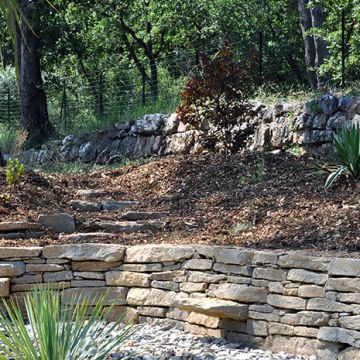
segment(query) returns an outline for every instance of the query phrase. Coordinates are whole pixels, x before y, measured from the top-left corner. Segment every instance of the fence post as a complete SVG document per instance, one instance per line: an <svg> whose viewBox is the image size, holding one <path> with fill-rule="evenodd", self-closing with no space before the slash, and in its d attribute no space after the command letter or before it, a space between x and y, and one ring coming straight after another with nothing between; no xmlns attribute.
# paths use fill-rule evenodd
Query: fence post
<svg viewBox="0 0 360 360"><path fill-rule="evenodd" d="M102 118L104 114L104 107L103 90L103 75L102 71L100 71L99 76L99 111Z"/></svg>
<svg viewBox="0 0 360 360"><path fill-rule="evenodd" d="M343 7L341 14L341 39L342 43L341 48L341 54L342 60L341 58L342 66L342 76L341 85L343 89L345 86L345 59L346 53L345 34L345 29L346 25L345 20L345 10Z"/></svg>
<svg viewBox="0 0 360 360"><path fill-rule="evenodd" d="M7 116L8 124L10 124L11 120L11 98L10 89L10 85L8 82L7 91Z"/></svg>

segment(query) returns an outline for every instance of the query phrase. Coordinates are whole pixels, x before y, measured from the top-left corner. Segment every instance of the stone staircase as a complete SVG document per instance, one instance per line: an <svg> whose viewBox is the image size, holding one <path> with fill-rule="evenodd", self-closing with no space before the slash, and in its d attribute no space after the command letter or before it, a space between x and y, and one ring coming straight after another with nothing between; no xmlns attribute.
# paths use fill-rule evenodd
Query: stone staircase
<svg viewBox="0 0 360 360"><path fill-rule="evenodd" d="M126 210L135 206L137 202L128 200L115 200L108 196L107 192L103 190L78 190L75 195L75 199L70 202L70 204L75 213L80 216L88 214L92 214L92 219L83 222L80 230L76 225L75 220L73 215L64 213L50 214L42 214L38 216L37 220L33 222L27 221L0 222L0 239L12 239L39 238L45 235L47 229L57 234L60 241L75 242L110 240L121 234L129 234L141 232L157 232L164 228L165 223L162 219L170 215L166 212L158 212ZM116 213L116 216L103 216L110 213Z"/></svg>

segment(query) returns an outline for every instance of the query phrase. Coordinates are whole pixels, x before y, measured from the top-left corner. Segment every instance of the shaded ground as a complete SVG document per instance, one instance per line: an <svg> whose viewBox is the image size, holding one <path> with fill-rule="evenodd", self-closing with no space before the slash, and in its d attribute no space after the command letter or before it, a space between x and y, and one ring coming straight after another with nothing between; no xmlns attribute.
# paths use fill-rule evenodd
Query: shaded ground
<svg viewBox="0 0 360 360"><path fill-rule="evenodd" d="M170 211L170 216L165 218L166 226L157 233L120 234L116 241L123 244L156 243L202 243L234 245L261 248L336 250L360 251L360 190L345 182L340 182L327 192L323 187L325 175L314 174L309 161L301 160L286 154L268 154L263 157L265 161L265 178L254 182L250 179L258 170L262 160L256 155L238 155L225 158L220 155L207 155L157 159L142 165L128 166L113 170L75 176L55 175L45 175L38 173L28 173L23 184L16 189L10 189L5 182L5 174L0 172L0 216L2 221L12 219L35 219L39 213L64 211L75 214L80 231L95 218L114 220L120 217L121 212L93 214L77 213L69 207L69 201L75 198L76 191L80 189L104 189L112 199L137 200L136 210ZM53 235L49 234L40 240L1 240L0 245L18 246L59 242Z"/></svg>

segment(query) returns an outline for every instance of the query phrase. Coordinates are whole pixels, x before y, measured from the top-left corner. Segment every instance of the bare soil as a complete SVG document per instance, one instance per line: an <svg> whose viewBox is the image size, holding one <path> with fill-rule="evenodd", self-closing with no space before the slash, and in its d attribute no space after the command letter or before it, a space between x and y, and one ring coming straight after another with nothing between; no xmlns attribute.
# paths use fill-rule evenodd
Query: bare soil
<svg viewBox="0 0 360 360"><path fill-rule="evenodd" d="M315 174L311 161L283 153L264 155L265 166L264 179L250 180L259 168L260 156L254 154L227 156L214 154L154 159L142 165L134 165L98 172L73 176L57 174L49 175L32 172L26 173L23 183L13 189L6 185L4 171L0 170L0 221L20 219L35 220L40 213L68 212L75 215L79 231L89 231L92 222L101 219L116 221L124 211L93 213L80 213L73 210L68 203L75 198L76 191L82 189L105 189L109 198L120 200L134 200L138 203L133 210L168 211L170 216L164 218L164 227L157 233L120 234L114 242L125 244L166 243L233 245L267 249L290 249L360 251L360 189L346 181L341 181L328 191L323 188L326 175ZM43 245L60 242L55 234L48 233L42 239L16 240L0 240L1 246Z"/></svg>

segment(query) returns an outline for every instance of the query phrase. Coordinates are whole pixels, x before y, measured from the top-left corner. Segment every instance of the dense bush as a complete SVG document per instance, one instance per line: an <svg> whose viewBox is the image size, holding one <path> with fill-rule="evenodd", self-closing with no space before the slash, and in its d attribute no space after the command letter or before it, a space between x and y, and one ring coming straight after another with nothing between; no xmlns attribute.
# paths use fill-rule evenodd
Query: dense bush
<svg viewBox="0 0 360 360"><path fill-rule="evenodd" d="M212 58L203 55L199 73L191 78L187 83L185 89L180 94L181 105L178 107L177 112L181 121L189 124L195 129L200 131L201 140L204 147L214 149L220 144L229 152L234 153L240 148L244 139L244 134L240 128L250 107L248 100L253 91L252 70L251 62L247 61L238 62L234 60L234 55L230 45L226 45Z"/></svg>

